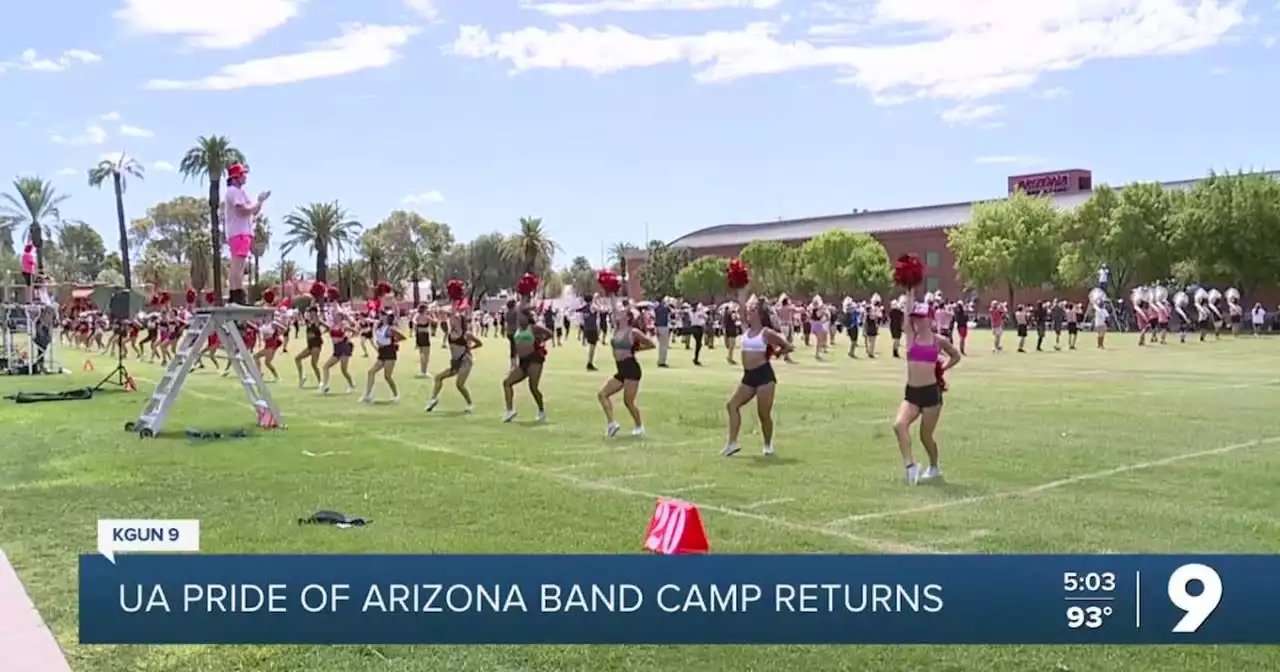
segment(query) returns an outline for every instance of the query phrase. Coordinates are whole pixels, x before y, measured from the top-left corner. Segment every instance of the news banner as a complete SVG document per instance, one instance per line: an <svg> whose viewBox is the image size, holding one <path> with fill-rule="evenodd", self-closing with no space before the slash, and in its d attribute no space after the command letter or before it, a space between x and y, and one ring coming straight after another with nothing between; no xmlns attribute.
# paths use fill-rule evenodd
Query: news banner
<svg viewBox="0 0 1280 672"><path fill-rule="evenodd" d="M1280 556L1063 555L755 555L665 554L661 544L642 544L650 553L622 555L200 555L200 521L99 520L98 553L80 556L80 642L90 644L1171 644L1280 643L1275 616L1280 597Z"/></svg>

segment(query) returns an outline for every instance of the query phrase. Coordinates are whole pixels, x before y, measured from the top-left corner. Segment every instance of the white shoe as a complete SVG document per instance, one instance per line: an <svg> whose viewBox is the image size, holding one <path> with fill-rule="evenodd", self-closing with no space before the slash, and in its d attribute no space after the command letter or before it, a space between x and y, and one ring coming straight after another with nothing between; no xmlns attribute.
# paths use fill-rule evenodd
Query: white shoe
<svg viewBox="0 0 1280 672"><path fill-rule="evenodd" d="M391 398L390 403L393 404L397 404L399 403L401 399L399 395L396 395Z"/></svg>
<svg viewBox="0 0 1280 672"><path fill-rule="evenodd" d="M722 451L721 455L725 457L733 456L740 451L740 446L736 443L728 443Z"/></svg>
<svg viewBox="0 0 1280 672"><path fill-rule="evenodd" d="M348 394L352 394L357 390L352 386L348 386L346 389L345 393Z"/></svg>
<svg viewBox="0 0 1280 672"><path fill-rule="evenodd" d="M928 466L920 477L922 481L942 481L943 474L938 466Z"/></svg>
<svg viewBox="0 0 1280 672"><path fill-rule="evenodd" d="M616 422L609 422L606 427L606 437L612 438L617 436L621 428L620 424Z"/></svg>
<svg viewBox="0 0 1280 672"><path fill-rule="evenodd" d="M473 413L474 411L474 407L473 405L469 405L464 408L463 413L469 415Z"/></svg>
<svg viewBox="0 0 1280 672"><path fill-rule="evenodd" d="M632 430L631 435L634 437L645 437L645 430L643 426L638 426Z"/></svg>
<svg viewBox="0 0 1280 672"><path fill-rule="evenodd" d="M371 404L373 400L372 396L366 395L360 398L360 403Z"/></svg>
<svg viewBox="0 0 1280 672"><path fill-rule="evenodd" d="M508 409L505 413L502 420L504 423L508 423L512 421L517 415L517 411L513 409Z"/></svg>
<svg viewBox="0 0 1280 672"><path fill-rule="evenodd" d="M765 456L772 456L774 453L774 449L771 443L764 444L762 454Z"/></svg>
<svg viewBox="0 0 1280 672"><path fill-rule="evenodd" d="M914 464L905 469L905 477L907 485L915 485L919 483L920 477L920 470L919 466Z"/></svg>
<svg viewBox="0 0 1280 672"><path fill-rule="evenodd" d="M327 394L330 392L330 388L327 386L322 384L318 389L318 393L323 394Z"/></svg>
<svg viewBox="0 0 1280 672"><path fill-rule="evenodd" d="M538 422L543 423L547 422L547 415L545 411L540 410L537 414L536 418Z"/></svg>
<svg viewBox="0 0 1280 672"><path fill-rule="evenodd" d="M427 403L423 411L429 412L433 411L435 407L436 407L438 403L438 399L432 397Z"/></svg>

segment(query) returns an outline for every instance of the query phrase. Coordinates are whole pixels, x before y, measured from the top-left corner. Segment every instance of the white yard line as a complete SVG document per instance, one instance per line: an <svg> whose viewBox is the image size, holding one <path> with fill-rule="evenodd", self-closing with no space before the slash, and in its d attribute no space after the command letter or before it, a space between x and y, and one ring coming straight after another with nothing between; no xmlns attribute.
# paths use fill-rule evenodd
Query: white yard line
<svg viewBox="0 0 1280 672"><path fill-rule="evenodd" d="M568 471L596 466L598 464L590 461L585 463L578 463L555 467L547 470L554 473L570 472Z"/></svg>
<svg viewBox="0 0 1280 672"><path fill-rule="evenodd" d="M741 507L744 510L753 510L769 506L779 505L794 502L795 498L778 498L759 501L748 504Z"/></svg>
<svg viewBox="0 0 1280 672"><path fill-rule="evenodd" d="M830 527L837 527L854 523L928 513L954 508L1000 500L1026 497L1080 483L1102 479L1131 472L1145 470L1200 458L1222 455L1249 448L1280 442L1280 435L1220 447L1212 449L1180 454L1156 460L1130 464L1109 469L1065 478L1022 489L958 499L922 506L853 515L826 523Z"/></svg>
<svg viewBox="0 0 1280 672"><path fill-rule="evenodd" d="M716 483L712 482L696 484L675 488L671 488L666 490L667 495L677 495L706 490L713 489L716 487Z"/></svg>
<svg viewBox="0 0 1280 672"><path fill-rule="evenodd" d="M658 476L658 474L650 473L643 473L641 474L635 474L615 476L597 480L597 482L604 483L614 483L622 481L641 480L654 478Z"/></svg>

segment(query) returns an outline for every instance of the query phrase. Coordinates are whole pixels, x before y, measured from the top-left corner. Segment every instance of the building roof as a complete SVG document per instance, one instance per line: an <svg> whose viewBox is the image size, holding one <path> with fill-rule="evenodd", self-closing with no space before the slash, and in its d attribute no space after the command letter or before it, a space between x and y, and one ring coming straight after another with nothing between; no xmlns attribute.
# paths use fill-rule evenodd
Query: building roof
<svg viewBox="0 0 1280 672"><path fill-rule="evenodd" d="M975 204L987 201L971 201L946 204L854 213L750 224L726 224L697 230L671 242L671 246L699 248L745 245L756 240L784 241L805 240L831 230L842 230L872 234L899 231L934 229L960 225L967 221ZM1089 199L1093 192L1077 192L1050 196L1059 210L1074 209ZM1161 183L1165 189L1186 189L1202 181L1204 177ZM1280 170L1265 173L1280 179Z"/></svg>

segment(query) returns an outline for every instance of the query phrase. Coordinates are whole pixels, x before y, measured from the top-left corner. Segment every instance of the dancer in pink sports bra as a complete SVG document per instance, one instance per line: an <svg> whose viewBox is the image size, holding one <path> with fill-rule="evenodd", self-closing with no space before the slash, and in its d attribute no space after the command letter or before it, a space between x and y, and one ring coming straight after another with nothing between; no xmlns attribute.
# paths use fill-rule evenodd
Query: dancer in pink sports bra
<svg viewBox="0 0 1280 672"><path fill-rule="evenodd" d="M906 304L912 308L905 327L905 337L907 368L907 383L894 425L894 429L904 464L907 483L913 485L921 481L936 481L942 477L939 460L939 449L934 435L940 416L945 388L944 373L958 364L962 356L949 340L933 332L927 304L914 302L914 291L907 291ZM910 433L911 425L920 418L920 439L929 457L929 466L922 472L913 455Z"/></svg>

